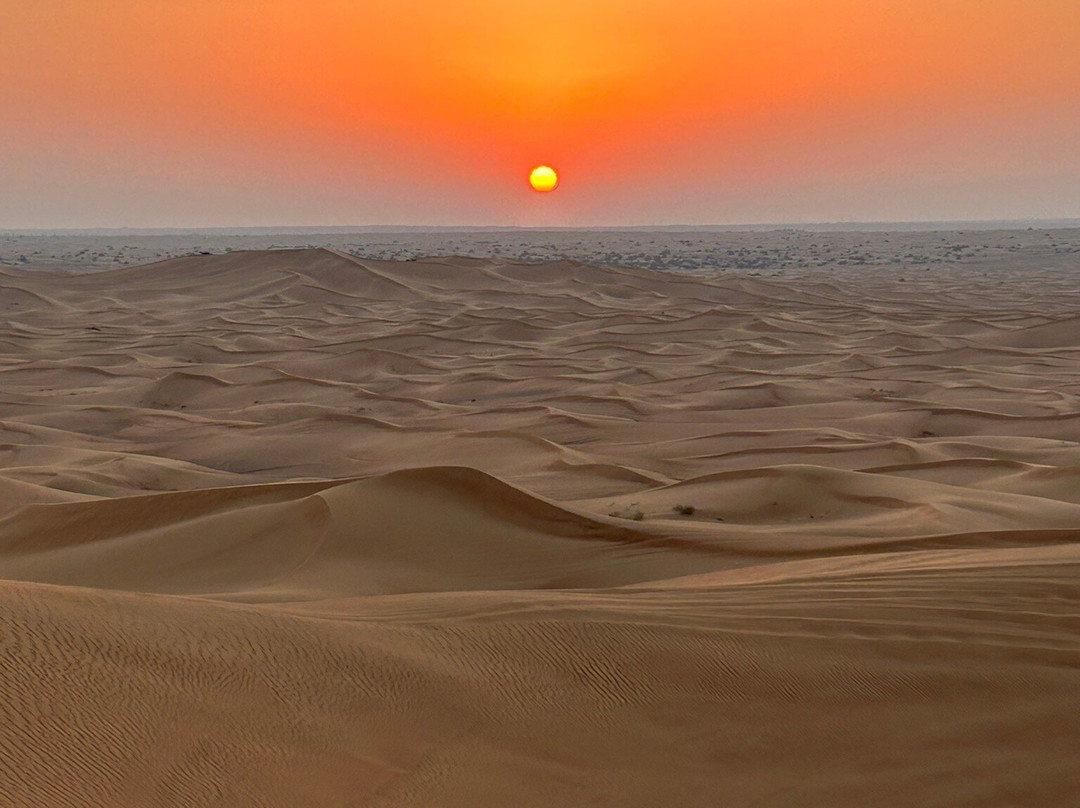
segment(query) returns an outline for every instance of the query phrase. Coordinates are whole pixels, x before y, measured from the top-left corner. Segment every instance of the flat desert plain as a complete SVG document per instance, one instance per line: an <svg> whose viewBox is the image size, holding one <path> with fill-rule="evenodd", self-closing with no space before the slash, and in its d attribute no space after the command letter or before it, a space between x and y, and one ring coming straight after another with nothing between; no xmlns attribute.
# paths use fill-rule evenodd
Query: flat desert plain
<svg viewBox="0 0 1080 808"><path fill-rule="evenodd" d="M336 249L236 251L91 272L3 267L0 281L0 806L564 807L579 806L1063 806L1080 804L1080 254L1056 248L1003 249L995 267L957 263L752 276L736 271L667 272L571 262L521 263L499 258L364 259Z"/></svg>

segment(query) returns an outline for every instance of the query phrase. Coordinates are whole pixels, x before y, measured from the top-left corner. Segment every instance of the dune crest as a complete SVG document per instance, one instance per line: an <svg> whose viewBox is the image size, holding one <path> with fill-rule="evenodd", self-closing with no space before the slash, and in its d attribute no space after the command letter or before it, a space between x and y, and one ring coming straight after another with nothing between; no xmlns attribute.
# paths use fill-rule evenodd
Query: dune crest
<svg viewBox="0 0 1080 808"><path fill-rule="evenodd" d="M89 274L0 271L5 329L0 354L0 806L270 806L689 805L1067 805L1075 796L1075 750L1080 742L1080 399L1075 275L1032 274L1025 294L960 272L903 283L877 275L773 280L721 273L682 275L564 261L535 264L454 256L402 262L362 259L329 248L191 256Z"/></svg>

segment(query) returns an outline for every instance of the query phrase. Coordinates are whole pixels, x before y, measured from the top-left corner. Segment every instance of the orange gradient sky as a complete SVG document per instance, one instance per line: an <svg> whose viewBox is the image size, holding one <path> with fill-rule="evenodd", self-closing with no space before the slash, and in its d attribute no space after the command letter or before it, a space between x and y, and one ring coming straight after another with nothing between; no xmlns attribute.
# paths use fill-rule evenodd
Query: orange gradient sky
<svg viewBox="0 0 1080 808"><path fill-rule="evenodd" d="M1080 206L1080 1L1066 0L460 0L18 0L5 6L0 39L0 227L424 224L586 225L1079 217ZM528 172L542 162L559 169L561 186L551 195L529 191Z"/></svg>

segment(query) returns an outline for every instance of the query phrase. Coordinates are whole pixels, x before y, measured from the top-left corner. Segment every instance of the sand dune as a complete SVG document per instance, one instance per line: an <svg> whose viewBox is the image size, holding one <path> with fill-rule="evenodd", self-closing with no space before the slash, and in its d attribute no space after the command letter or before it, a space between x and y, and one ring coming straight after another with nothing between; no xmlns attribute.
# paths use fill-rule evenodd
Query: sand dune
<svg viewBox="0 0 1080 808"><path fill-rule="evenodd" d="M935 279L769 278L452 257L393 263L319 248L187 257L84 275L4 269L0 282L0 550L0 806L802 805L1069 805L1076 801L1075 753L1080 741L1080 336L1075 275L1031 274L1020 287L951 271Z"/></svg>

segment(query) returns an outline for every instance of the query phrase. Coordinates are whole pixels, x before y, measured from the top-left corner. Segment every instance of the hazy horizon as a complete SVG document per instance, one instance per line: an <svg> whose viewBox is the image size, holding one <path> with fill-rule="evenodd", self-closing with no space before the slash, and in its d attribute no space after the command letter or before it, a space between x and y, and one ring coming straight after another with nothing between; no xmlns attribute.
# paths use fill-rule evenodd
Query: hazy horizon
<svg viewBox="0 0 1080 808"><path fill-rule="evenodd" d="M2 135L0 229L304 226L667 226L1080 219L1080 108L1071 98L1080 82L1080 5L1072 0L978 0L885 2L772 0L734 5L705 0L601 0L595 3L414 0L392 4L335 0L172 4L156 0L45 0L8 9L0 36L0 131ZM563 182L553 194L537 195L525 184L528 170L541 162L557 166Z"/></svg>
<svg viewBox="0 0 1080 808"><path fill-rule="evenodd" d="M871 232L953 232L961 230L982 231L1034 229L1043 230L1080 229L1080 218L1072 219L1054 219L898 221L794 222L768 222L737 224L670 224L570 226L385 224L381 225L289 225L181 227L101 227L79 228L50 227L36 228L0 228L0 234L33 236L46 235L195 235L204 233L221 235L328 234L458 233L513 232L665 232L673 233L744 232L767 232L791 230L818 233Z"/></svg>

